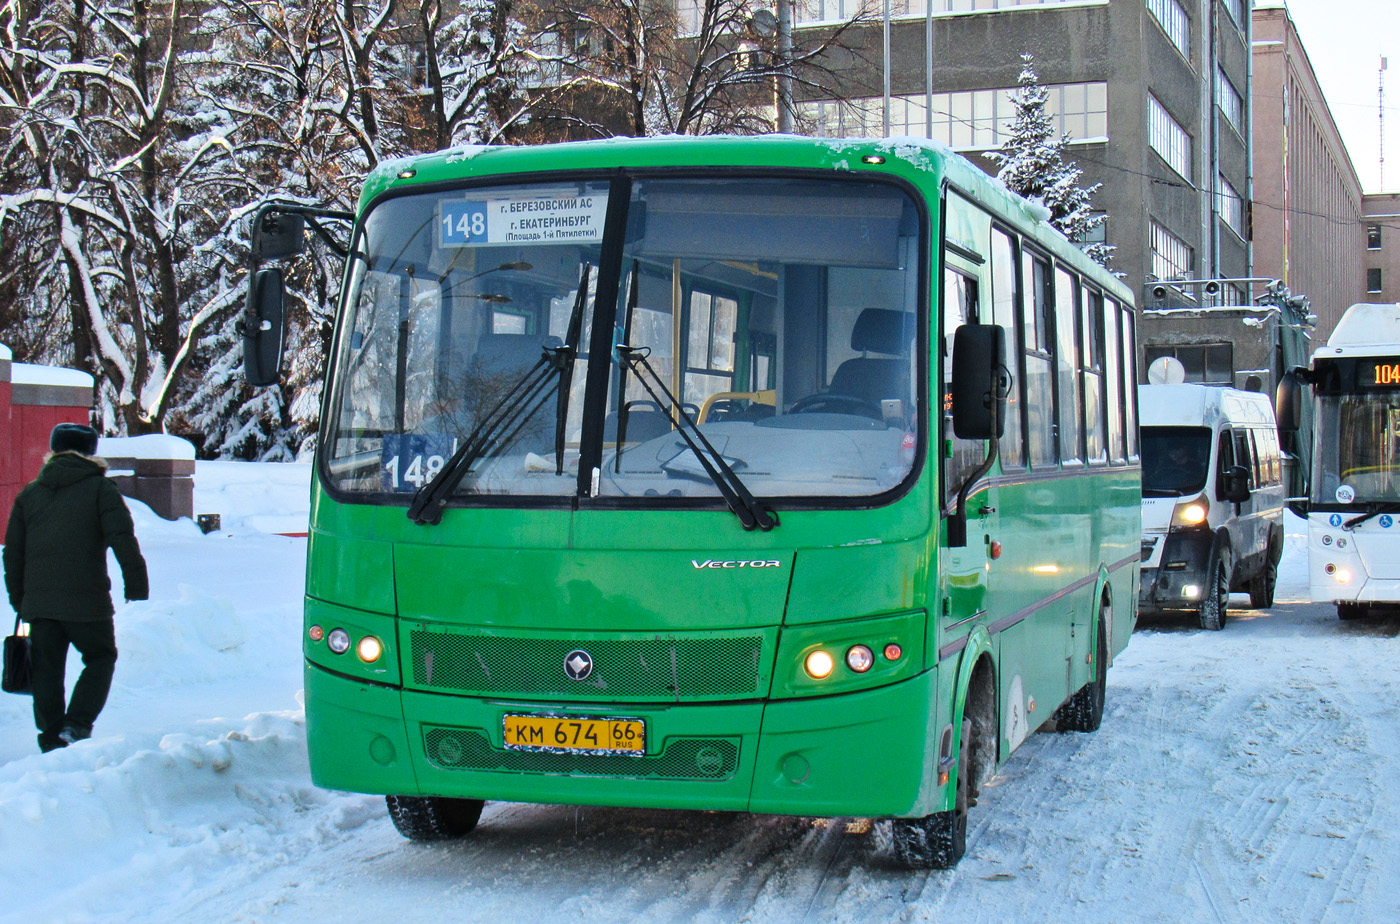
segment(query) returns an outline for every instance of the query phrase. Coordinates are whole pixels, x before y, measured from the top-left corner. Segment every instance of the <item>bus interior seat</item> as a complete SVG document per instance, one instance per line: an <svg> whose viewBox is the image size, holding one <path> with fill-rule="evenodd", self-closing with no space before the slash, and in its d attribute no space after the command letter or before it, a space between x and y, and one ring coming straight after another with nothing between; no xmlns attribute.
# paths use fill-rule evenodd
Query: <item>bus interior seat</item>
<svg viewBox="0 0 1400 924"><path fill-rule="evenodd" d="M827 393L856 397L878 407L883 399L899 399L907 407L909 395L909 370L908 347L914 336L914 314L889 309L867 308L861 311L852 329L850 347L863 353L880 353L893 358L862 356L849 359L841 363L832 377Z"/></svg>

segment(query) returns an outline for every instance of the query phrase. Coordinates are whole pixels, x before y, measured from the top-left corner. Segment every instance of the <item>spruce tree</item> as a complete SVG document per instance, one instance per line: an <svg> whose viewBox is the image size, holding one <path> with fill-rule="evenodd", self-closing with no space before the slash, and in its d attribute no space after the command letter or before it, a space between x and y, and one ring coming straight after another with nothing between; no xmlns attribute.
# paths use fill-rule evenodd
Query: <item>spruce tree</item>
<svg viewBox="0 0 1400 924"><path fill-rule="evenodd" d="M1048 92L1040 83L1031 55L1024 55L1018 88L1010 94L1016 115L1008 127L1010 135L998 152L989 152L987 157L1000 166L997 178L1014 192L1045 207L1050 213L1050 222L1071 240L1077 242L1092 259L1106 266L1113 248L1103 243L1082 243L1089 232L1102 225L1107 216L1093 213L1090 200L1101 184L1085 188L1078 185L1083 171L1063 157L1070 139L1067 134L1056 136L1051 116L1047 110Z"/></svg>

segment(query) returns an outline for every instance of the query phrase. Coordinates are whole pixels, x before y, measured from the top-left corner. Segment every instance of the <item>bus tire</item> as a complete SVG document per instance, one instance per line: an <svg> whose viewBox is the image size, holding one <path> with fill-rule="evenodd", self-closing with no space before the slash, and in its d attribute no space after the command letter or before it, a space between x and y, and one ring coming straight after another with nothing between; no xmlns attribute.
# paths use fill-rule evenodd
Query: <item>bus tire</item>
<svg viewBox="0 0 1400 924"><path fill-rule="evenodd" d="M1338 619L1349 621L1364 618L1369 615L1368 607L1365 603L1347 602L1339 602L1336 604Z"/></svg>
<svg viewBox="0 0 1400 924"><path fill-rule="evenodd" d="M1067 700L1056 713L1056 731L1094 732L1098 730L1101 724L1104 710L1106 686L1107 656L1103 620L1109 615L1106 611L1100 618L1094 654L1094 677Z"/></svg>
<svg viewBox="0 0 1400 924"><path fill-rule="evenodd" d="M1203 589L1204 594L1197 611L1199 622L1202 629L1216 631L1222 630L1226 622L1230 582L1229 574L1224 555L1220 550L1212 555L1207 572L1208 577Z"/></svg>
<svg viewBox="0 0 1400 924"><path fill-rule="evenodd" d="M967 829L967 816L970 803L971 770L969 756L972 722L964 718L959 749L954 810L936 813L920 818L897 818L888 820L888 836L896 863L910 869L951 869L965 853Z"/></svg>
<svg viewBox="0 0 1400 924"><path fill-rule="evenodd" d="M402 836L414 841L439 841L459 838L471 832L477 825L484 806L484 800L437 797L402 796L388 795L385 799L389 815L395 827Z"/></svg>

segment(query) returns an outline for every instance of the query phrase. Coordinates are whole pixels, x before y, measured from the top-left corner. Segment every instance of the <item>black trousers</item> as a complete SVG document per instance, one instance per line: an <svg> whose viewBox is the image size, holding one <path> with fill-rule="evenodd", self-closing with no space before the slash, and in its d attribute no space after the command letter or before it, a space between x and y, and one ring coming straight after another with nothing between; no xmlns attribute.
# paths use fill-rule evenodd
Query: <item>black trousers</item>
<svg viewBox="0 0 1400 924"><path fill-rule="evenodd" d="M40 748L46 751L62 745L58 735L66 727L70 727L78 738L87 738L107 699L117 658L114 623L109 617L93 621L38 619L30 621L33 704ZM70 699L66 698L65 673L68 649L70 644L81 654L84 666Z"/></svg>

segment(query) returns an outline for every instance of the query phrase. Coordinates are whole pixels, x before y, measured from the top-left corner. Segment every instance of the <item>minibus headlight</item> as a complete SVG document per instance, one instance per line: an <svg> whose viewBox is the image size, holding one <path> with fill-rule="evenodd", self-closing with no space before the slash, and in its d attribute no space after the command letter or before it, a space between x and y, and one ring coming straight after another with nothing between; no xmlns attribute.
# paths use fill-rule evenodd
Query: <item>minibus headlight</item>
<svg viewBox="0 0 1400 924"><path fill-rule="evenodd" d="M1207 519L1210 507L1208 499L1203 496L1199 496L1189 501L1177 504L1173 512L1172 527L1188 527L1200 525Z"/></svg>

